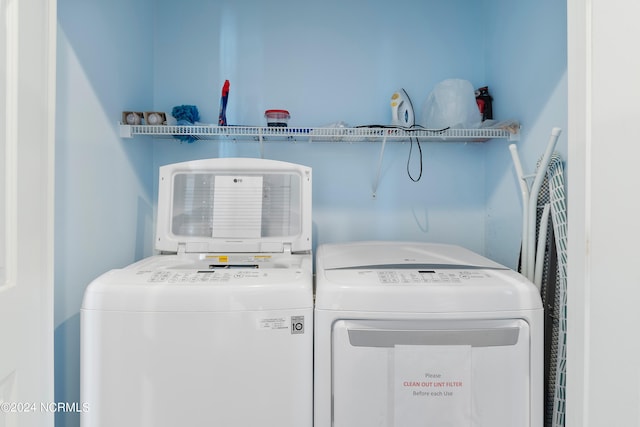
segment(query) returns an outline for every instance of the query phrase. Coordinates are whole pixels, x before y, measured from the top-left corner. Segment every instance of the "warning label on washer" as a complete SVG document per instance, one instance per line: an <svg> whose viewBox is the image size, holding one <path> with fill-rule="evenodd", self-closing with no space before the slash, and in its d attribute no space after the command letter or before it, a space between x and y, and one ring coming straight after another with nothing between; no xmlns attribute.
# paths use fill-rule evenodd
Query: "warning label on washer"
<svg viewBox="0 0 640 427"><path fill-rule="evenodd" d="M265 330L279 330L283 329L288 330L289 328L289 323L285 317L273 317L267 318L259 319L258 324L258 329Z"/></svg>
<svg viewBox="0 0 640 427"><path fill-rule="evenodd" d="M462 345L450 346L428 346L396 346L394 350L395 409L394 411L395 425L409 427L425 426L425 420L429 420L428 425L441 426L469 427L471 423L471 347Z"/></svg>

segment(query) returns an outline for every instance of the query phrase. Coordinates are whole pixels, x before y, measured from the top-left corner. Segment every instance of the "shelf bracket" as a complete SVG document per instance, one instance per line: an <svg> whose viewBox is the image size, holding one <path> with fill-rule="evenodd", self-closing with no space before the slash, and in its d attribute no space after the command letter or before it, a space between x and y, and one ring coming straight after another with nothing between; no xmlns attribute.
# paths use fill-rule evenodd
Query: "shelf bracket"
<svg viewBox="0 0 640 427"><path fill-rule="evenodd" d="M131 138L133 137L131 127L130 125L124 125L120 124L120 137L123 138Z"/></svg>
<svg viewBox="0 0 640 427"><path fill-rule="evenodd" d="M377 196L377 190L379 183L381 174L384 155L385 148L387 140L387 136L385 132L385 134L383 137L379 158L376 176L373 185L373 190L372 197L375 199Z"/></svg>
<svg viewBox="0 0 640 427"><path fill-rule="evenodd" d="M260 129L258 134L260 151L260 155L261 159L264 159L264 137L262 129Z"/></svg>

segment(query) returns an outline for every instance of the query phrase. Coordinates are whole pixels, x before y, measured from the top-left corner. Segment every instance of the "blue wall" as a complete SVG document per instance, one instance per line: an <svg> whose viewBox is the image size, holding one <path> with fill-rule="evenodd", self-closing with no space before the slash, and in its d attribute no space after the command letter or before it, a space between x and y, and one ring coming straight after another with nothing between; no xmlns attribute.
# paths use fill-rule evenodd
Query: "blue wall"
<svg viewBox="0 0 640 427"><path fill-rule="evenodd" d="M522 121L522 140L518 143L526 169L531 169L544 149L551 126L566 127L566 1L450 0L349 1L238 0L170 2L166 0L59 0L56 213L56 401L79 402L79 310L85 286L97 275L152 254L158 167L163 164L208 157L260 157L256 143L199 141L191 144L170 140L120 139L116 123L124 109L169 111L178 104L198 105L203 122L216 122L221 84L228 78L232 83L227 117L231 124L262 125L265 108L286 108L292 113L291 126L320 126L342 120L352 126L390 123L389 97L397 88L404 87L412 98L418 117L424 100L437 82L450 77L469 79L475 87L488 84L493 94L497 119L513 118ZM314 243L368 239L401 239L457 243L515 268L520 235L521 204L506 141L496 140L481 144L422 144L424 167L422 179L414 184L407 175L410 144L388 144L376 198L371 197L381 144L320 144L273 142L264 146L264 157L310 165L314 174ZM58 414L57 426L79 426L77 414ZM415 146L410 166L413 176L419 172ZM560 139L560 151L566 154L566 138Z"/></svg>
<svg viewBox="0 0 640 427"><path fill-rule="evenodd" d="M228 116L231 124L264 124L263 111L268 108L286 108L292 113L291 126L319 126L342 119L352 125L389 122L389 97L397 88L404 87L419 106L436 82L449 77L466 78L476 84L484 83L485 76L482 25L477 18L482 12L481 3L458 0L443 2L409 0L381 1L354 0L347 3L338 0L310 1L275 0L270 2L221 0L213 2L185 0L177 7L174 1L156 0L155 68L155 107L166 110L180 102L198 105L204 122L217 122L220 89L225 79L230 79L232 87Z"/></svg>
<svg viewBox="0 0 640 427"><path fill-rule="evenodd" d="M79 402L80 323L79 310L85 287L94 278L111 268L123 266L151 253L153 236L152 158L153 154L151 141L126 141L121 139L116 124L123 109L144 109L153 98L152 73L152 50L148 48L153 39L152 4L151 0L111 0L59 0L58 5L58 43L56 127L55 283L55 399L60 402ZM56 426L79 426L79 416L73 413L56 413Z"/></svg>
<svg viewBox="0 0 640 427"><path fill-rule="evenodd" d="M397 2L341 1L216 1L187 0L177 9L174 2L157 0L156 27L166 30L156 32L154 108L168 112L177 104L196 104L205 123L217 121L220 89L226 78L232 83L227 116L230 124L264 125L264 109L285 108L291 112L290 126L320 126L342 120L351 126L371 124L390 124L389 96L400 87L406 88L420 116L421 106L435 84L448 77L465 78L478 87L486 83L481 3L462 0L435 2L404 0ZM485 204L484 200L485 156L483 147L459 144L446 145L424 144L424 175L418 184L411 181L405 169L411 146L407 144L387 147L376 200L371 196L377 170L380 144L292 144L282 142L267 144L264 157L311 165L314 172L314 223L316 231L314 243L369 239L400 239L442 241L461 244L483 253L485 244ZM189 145L157 140L154 146L154 168L180 160L222 156L260 156L256 144L222 144L205 140ZM411 166L413 176L419 175L416 147Z"/></svg>
<svg viewBox="0 0 640 427"><path fill-rule="evenodd" d="M486 66L487 81L496 100L495 111L499 118L513 118L522 122L521 139L517 144L525 173L534 173L537 162L544 152L552 127L560 127L564 131L558 141L557 150L563 159L567 159L567 43L566 26L567 20L566 1L549 0L529 1L492 0L485 2L491 12L485 14ZM486 199L486 242L485 255L512 268L517 266L521 232L522 205L517 181L507 143L495 140L486 144L487 168L485 187Z"/></svg>

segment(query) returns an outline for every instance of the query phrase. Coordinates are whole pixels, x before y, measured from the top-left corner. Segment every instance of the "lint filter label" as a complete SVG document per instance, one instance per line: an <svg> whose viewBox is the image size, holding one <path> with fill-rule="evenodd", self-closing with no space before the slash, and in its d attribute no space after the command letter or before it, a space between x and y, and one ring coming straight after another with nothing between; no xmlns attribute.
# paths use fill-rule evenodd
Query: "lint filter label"
<svg viewBox="0 0 640 427"><path fill-rule="evenodd" d="M472 354L471 345L440 346L398 345L394 347L394 417L396 426L410 426L417 425L416 420L429 420L423 425L444 426L471 426L472 396L471 392Z"/></svg>

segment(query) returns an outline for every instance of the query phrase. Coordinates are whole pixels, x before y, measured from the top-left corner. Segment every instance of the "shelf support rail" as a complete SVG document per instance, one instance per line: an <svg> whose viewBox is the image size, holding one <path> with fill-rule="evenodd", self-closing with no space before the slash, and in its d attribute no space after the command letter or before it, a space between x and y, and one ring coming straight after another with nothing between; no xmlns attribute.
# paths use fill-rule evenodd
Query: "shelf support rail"
<svg viewBox="0 0 640 427"><path fill-rule="evenodd" d="M259 147L260 151L260 155L261 159L264 159L264 139L263 130L261 129L258 130Z"/></svg>
<svg viewBox="0 0 640 427"><path fill-rule="evenodd" d="M382 140L381 148L378 163L376 176L373 185L373 190L372 197L375 199L377 196L377 190L379 183L381 174L384 155L385 148L387 140L387 134L385 133Z"/></svg>

